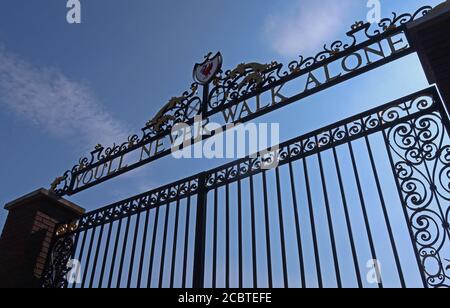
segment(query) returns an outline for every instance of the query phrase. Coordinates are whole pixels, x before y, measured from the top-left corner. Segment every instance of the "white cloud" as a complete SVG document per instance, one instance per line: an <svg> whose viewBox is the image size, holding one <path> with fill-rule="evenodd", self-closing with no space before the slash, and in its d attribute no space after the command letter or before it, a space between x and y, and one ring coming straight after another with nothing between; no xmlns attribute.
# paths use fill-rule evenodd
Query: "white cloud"
<svg viewBox="0 0 450 308"><path fill-rule="evenodd" d="M336 39L336 35L340 34L342 28L343 22L346 18L349 11L349 5L356 3L352 1L322 0L297 0L295 4L290 6L289 10L284 10L271 14L266 20L264 30L265 37L269 42L272 48L281 55L290 57L317 51L321 47L332 40Z"/></svg>
<svg viewBox="0 0 450 308"><path fill-rule="evenodd" d="M72 80L57 70L36 67L14 54L8 52L0 46L0 104L7 107L14 113L37 127L54 136L79 143L86 143L85 146L89 148L93 145L100 143L107 145L117 142L121 142L126 136L125 126L114 118L102 105L88 87Z"/></svg>

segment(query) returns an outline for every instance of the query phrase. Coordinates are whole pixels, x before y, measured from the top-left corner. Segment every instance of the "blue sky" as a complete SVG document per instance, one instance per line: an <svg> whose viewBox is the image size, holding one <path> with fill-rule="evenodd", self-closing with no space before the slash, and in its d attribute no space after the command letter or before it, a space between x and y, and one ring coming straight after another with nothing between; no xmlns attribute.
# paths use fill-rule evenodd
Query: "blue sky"
<svg viewBox="0 0 450 308"><path fill-rule="evenodd" d="M295 59L297 54L311 55L324 44L340 38L356 20L364 20L367 13L366 0L291 0L277 1L245 0L241 1L191 0L187 1L171 0L100 0L94 1L82 0L82 25L70 25L66 23L66 9L64 0L2 0L0 4L0 136L2 143L0 154L0 205L41 187L48 188L53 179L76 163L79 157L88 153L96 143L108 144L114 141L122 141L125 135L137 132L169 99L187 90L192 82L192 66L210 51L222 51L225 69L232 68L243 62L269 63L274 60L287 63ZM281 139L285 140L421 89L428 85L416 56L412 55L283 109L260 120L281 122ZM217 165L218 161L176 161L166 158L69 199L90 210L131 195L137 194ZM392 11L411 12L423 5L436 5L440 0L411 0L405 1L383 0L382 5L383 16L389 16ZM0 227L4 224L7 212L0 210Z"/></svg>

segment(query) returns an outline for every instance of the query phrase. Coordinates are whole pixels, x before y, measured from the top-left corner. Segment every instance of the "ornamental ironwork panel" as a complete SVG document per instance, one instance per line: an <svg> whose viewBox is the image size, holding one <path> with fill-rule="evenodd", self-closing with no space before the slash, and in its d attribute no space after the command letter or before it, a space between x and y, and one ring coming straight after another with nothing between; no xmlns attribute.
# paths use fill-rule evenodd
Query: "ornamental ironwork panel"
<svg viewBox="0 0 450 308"><path fill-rule="evenodd" d="M436 89L431 87L281 144L277 149L239 160L149 192L85 214L82 218L59 226L44 280L43 287L298 287L448 287L450 256L449 216L450 184L449 120ZM79 281L67 279L72 258L81 263ZM367 275L366 265L378 266L378 261L384 266L383 275ZM275 160L279 163L271 169L264 168Z"/></svg>
<svg viewBox="0 0 450 308"><path fill-rule="evenodd" d="M403 197L404 207L408 215L410 225L419 253L422 267L426 274L427 284L432 287L450 287L450 195L450 149L449 128L447 116L443 108L440 110L418 117L397 125L387 131L387 137L392 153L391 157L400 190ZM420 102L421 108L426 108L430 103L424 100Z"/></svg>
<svg viewBox="0 0 450 308"><path fill-rule="evenodd" d="M43 288L61 288L65 287L67 274L69 273L69 264L74 246L74 240L73 236L69 235L60 238L55 241L53 245L52 249L49 255L49 260L47 269L43 278Z"/></svg>

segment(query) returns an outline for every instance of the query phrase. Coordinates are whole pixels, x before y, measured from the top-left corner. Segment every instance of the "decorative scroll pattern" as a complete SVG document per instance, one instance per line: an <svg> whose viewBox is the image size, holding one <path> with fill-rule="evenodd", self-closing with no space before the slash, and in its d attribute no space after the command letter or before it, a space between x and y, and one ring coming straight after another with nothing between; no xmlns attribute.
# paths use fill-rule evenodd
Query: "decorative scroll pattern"
<svg viewBox="0 0 450 308"><path fill-rule="evenodd" d="M60 236L74 232L78 232L98 226L110 223L121 219L125 217L131 216L158 206L164 205L196 194L198 190L198 178L191 178L147 193L112 205L83 215L78 221L72 222L68 225L62 225L57 232ZM70 226L77 226L74 228L70 228Z"/></svg>
<svg viewBox="0 0 450 308"><path fill-rule="evenodd" d="M191 88L191 92L186 92L180 97L174 97L169 101L167 105L162 108L155 117L146 124L146 129L148 129L148 135L154 136L168 132L172 129L175 124L188 122L201 112L201 99L197 96L198 84L194 83Z"/></svg>
<svg viewBox="0 0 450 308"><path fill-rule="evenodd" d="M386 127L394 124L407 117L415 115L435 108L437 94L430 89L424 92L397 102L390 104L378 109L351 118L336 125L325 128L280 145L278 149L268 150L263 154L252 158L248 158L241 160L236 163L208 172L207 185L208 189L212 189L235 181L249 176L256 173L263 171L264 167L269 167L275 163L280 165L309 156L346 142L357 139L366 135L374 133Z"/></svg>
<svg viewBox="0 0 450 308"><path fill-rule="evenodd" d="M69 270L68 266L72 252L74 248L73 236L66 236L68 237L59 238L53 246L52 250L50 254L50 260L49 265L44 274L42 286L45 288L64 288L66 281L66 275L68 274Z"/></svg>
<svg viewBox="0 0 450 308"><path fill-rule="evenodd" d="M75 221L67 224L63 224L58 226L57 225L56 236L60 236L77 231L79 227L78 222L79 221Z"/></svg>
<svg viewBox="0 0 450 308"><path fill-rule="evenodd" d="M255 95L260 92L264 87L269 87L276 82L284 83L301 75L312 67L321 65L328 61L342 57L350 48L353 48L365 40L370 40L378 37L383 34L392 34L399 31L399 28L407 23L415 20L426 15L433 7L428 6L424 6L412 14L405 14L397 15L395 12L391 18L385 18L373 26L370 23L358 22L351 26L351 30L347 34L347 41L339 40L323 47L323 50L314 56L308 57L300 56L298 60L293 61L285 68L283 64L275 62L266 65L255 63L238 65L236 69L223 72L214 80L214 87L210 92L209 97L209 108L213 110L238 100Z"/></svg>
<svg viewBox="0 0 450 308"><path fill-rule="evenodd" d="M417 93L292 140L280 145L276 151L268 151L253 157L249 157L213 170L205 172L202 176L195 176L86 214L79 220L60 226L57 231L57 242L53 250L49 270L45 280L45 286L63 286L63 278L67 271L63 264L67 264L69 252L73 249L72 242L73 235L115 221L198 194L203 193L263 171L264 166L273 163L275 159L282 165L326 150L380 131L386 132L393 154L396 158L393 166L403 194L405 206L409 215L409 225L414 234L414 240L419 248L423 269L426 273L428 285L438 287L449 287L450 253L449 219L450 211L450 137L444 127L443 120L438 112L440 102L436 89L432 87ZM204 178L206 187L198 187Z"/></svg>
<svg viewBox="0 0 450 308"><path fill-rule="evenodd" d="M251 63L238 65L234 70L219 73L213 82L214 85L209 94L209 108L208 113L213 113L218 109L235 101L253 96L277 83L284 83L301 75L307 70L341 57L352 48L358 45L365 39L374 40L384 35L391 35L401 31L403 26L407 23L425 15L432 9L429 5L421 8L414 13L398 15L394 13L392 17L381 20L379 24L373 26L369 23L359 22L355 23L347 34L348 43L340 40L334 42L328 46L324 46L323 51L311 57L302 57L288 64L286 69L283 64L275 62L268 64ZM129 136L128 140L119 145L114 144L108 148L98 144L88 157L81 158L75 166L56 179L51 185L51 190L61 196L70 193L72 182L76 176L96 164L100 164L121 156L147 143L153 138L161 137L167 134L176 123L190 123L195 116L201 112L202 99L197 95L198 83L191 85L191 90L184 93L179 97L172 98L167 105L162 108L154 118L150 120L142 130L142 136L136 135ZM359 37L363 37L362 41Z"/></svg>
<svg viewBox="0 0 450 308"><path fill-rule="evenodd" d="M294 160L300 159L335 146L375 132L399 122L403 119L425 111L431 110L436 107L436 92L434 88L430 88L414 95L362 114L356 116L332 126L326 127L301 137L292 140L280 145L277 149L272 151L269 149L257 155L240 160L235 163L206 172L206 178L207 190L235 181L239 178L243 178L260 171L266 166L270 166L276 160L281 165ZM199 177L195 177L169 185L112 205L86 214L78 221L63 225L56 232L61 235L91 228L133 215L151 208L181 199L197 193L198 189Z"/></svg>
<svg viewBox="0 0 450 308"><path fill-rule="evenodd" d="M142 130L142 136L136 135L129 136L127 141L119 145L115 144L106 148L99 144L95 148L91 153L89 157L84 157L80 159L78 164L74 166L71 170L66 171L63 176L57 178L51 185L51 190L58 195L65 195L70 189L71 182L75 176L90 168L96 163L101 161L105 161L124 154L128 151L147 143L151 139L169 133L173 126L179 123L185 123L191 121L199 114L201 106L201 99L197 96L198 84L194 83L191 87L191 90L184 93L179 97L172 98L167 105L163 107L153 119L146 123L146 125Z"/></svg>
<svg viewBox="0 0 450 308"><path fill-rule="evenodd" d="M426 275L427 282L430 287L450 287L450 150L450 139L440 114L436 112L398 125L389 130L388 137L395 160L395 168L399 184L404 200L404 205L407 209L410 227L413 231L415 243L418 249L423 269Z"/></svg>

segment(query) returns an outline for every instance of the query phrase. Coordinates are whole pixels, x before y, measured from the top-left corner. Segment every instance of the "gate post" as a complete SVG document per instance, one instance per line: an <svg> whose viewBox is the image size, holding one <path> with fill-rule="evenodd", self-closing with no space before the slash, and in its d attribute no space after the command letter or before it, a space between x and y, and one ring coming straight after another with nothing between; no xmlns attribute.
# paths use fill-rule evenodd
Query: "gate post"
<svg viewBox="0 0 450 308"><path fill-rule="evenodd" d="M199 187L197 200L196 219L195 245L194 258L193 281L193 289L199 289L204 288L204 278L206 239L207 200L206 177L206 173L202 173L199 178L199 182L198 183Z"/></svg>
<svg viewBox="0 0 450 308"><path fill-rule="evenodd" d="M426 74L428 80L430 84L437 84L444 98L446 104L447 110L450 110L450 30L450 3L446 1L436 7L425 16L408 24L408 36L412 46L416 49L421 62Z"/></svg>
<svg viewBox="0 0 450 308"><path fill-rule="evenodd" d="M85 210L66 200L58 197L45 189L40 189L9 203L5 207L9 212L0 240L0 288L38 288L42 276L49 252L49 247L55 233L55 228L57 224L71 221L78 218L83 214Z"/></svg>

